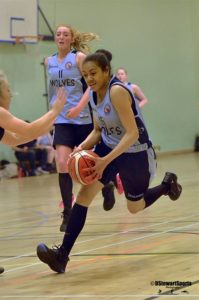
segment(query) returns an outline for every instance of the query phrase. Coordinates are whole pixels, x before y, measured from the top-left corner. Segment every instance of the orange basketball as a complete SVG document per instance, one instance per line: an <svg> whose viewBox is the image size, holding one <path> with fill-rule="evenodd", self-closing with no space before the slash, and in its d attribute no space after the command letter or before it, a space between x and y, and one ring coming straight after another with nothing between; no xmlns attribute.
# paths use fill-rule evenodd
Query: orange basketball
<svg viewBox="0 0 199 300"><path fill-rule="evenodd" d="M95 161L91 158L96 157L98 157L98 155L91 150L83 150L78 152L77 152L69 158L68 163L68 165L69 173L73 181L75 181L83 185L87 185L92 183L92 182L96 180L91 178L92 177L87 178L87 176L92 175L92 171L86 170L84 169L87 168L92 167L95 165Z"/></svg>

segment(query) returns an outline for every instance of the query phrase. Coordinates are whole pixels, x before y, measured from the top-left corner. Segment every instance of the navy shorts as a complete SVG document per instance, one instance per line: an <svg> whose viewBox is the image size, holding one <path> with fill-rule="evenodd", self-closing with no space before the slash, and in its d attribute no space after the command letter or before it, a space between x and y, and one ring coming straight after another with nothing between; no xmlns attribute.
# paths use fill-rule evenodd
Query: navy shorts
<svg viewBox="0 0 199 300"><path fill-rule="evenodd" d="M73 150L75 146L77 146L85 140L92 130L93 128L93 124L80 125L74 124L69 124L63 123L65 124L55 124L54 135L53 141L53 145L56 149L56 145L64 145L69 147Z"/></svg>
<svg viewBox="0 0 199 300"><path fill-rule="evenodd" d="M119 156L110 163L106 168L103 173L102 178L99 180L105 185L111 181L114 181L117 173L119 173L123 185L125 196L128 200L135 201L139 200L143 198L144 194L149 187L150 181L155 174L156 168L156 158L155 153L152 147L147 150L135 153L124 153ZM113 150L108 147L102 142L95 147L94 152L101 157L103 157Z"/></svg>

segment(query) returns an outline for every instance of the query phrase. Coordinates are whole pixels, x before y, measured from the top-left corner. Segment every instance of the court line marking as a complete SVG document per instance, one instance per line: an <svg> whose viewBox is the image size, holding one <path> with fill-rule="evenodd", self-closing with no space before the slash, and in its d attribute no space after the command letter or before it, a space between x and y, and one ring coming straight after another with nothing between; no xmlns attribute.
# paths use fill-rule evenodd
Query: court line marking
<svg viewBox="0 0 199 300"><path fill-rule="evenodd" d="M75 294L61 295L50 295L46 296L42 294L40 295L35 296L31 295L25 295L27 296L21 295L1 295L1 298L32 298L34 299L43 297L42 298L42 299L64 298L83 298L87 299L90 298L94 299L101 298L109 299L109 297L112 298L117 298L121 299L124 298L128 298L133 299L132 297L142 298L143 300L143 297L167 298L171 299L183 297L195 298L199 299L199 294L188 294L190 295L182 294L177 294L179 295L172 294L168 295L154 294L125 294L121 295L117 294L113 294L107 295L109 294L104 295L94 294L79 294L73 295Z"/></svg>
<svg viewBox="0 0 199 300"><path fill-rule="evenodd" d="M121 235L131 232L136 232L140 230L144 230L145 229L167 224L172 224L172 223L180 220L184 220L191 217L195 217L199 215L199 214L196 214L192 215L175 219L171 221L165 221L160 223L148 225L146 226L131 229L119 232L98 237L81 241L77 242L77 244L80 244L89 242L97 240L109 238L114 236ZM28 256L33 255L36 253L34 252L30 252L32 253L23 254L13 257L0 260L0 262L8 261L14 259ZM198 222L190 225L190 224L183 227L174 227L173 229L169 229L169 231L172 231L176 229L174 228L184 228L196 225L198 224ZM148 237L155 235L159 235L163 233L163 234L168 231L160 231L160 232L147 235L148 236L140 237L143 238L150 236ZM76 254L71 254L71 256L72 256L79 253L74 253ZM137 238L135 240L139 239L141 238ZM80 252L81 255L81 253L85 253L84 252ZM133 241L134 239L133 240L131 239L130 241ZM87 252L87 251L85 252L86 254ZM89 251L91 250L87 250Z"/></svg>
<svg viewBox="0 0 199 300"><path fill-rule="evenodd" d="M97 248L90 250L86 250L76 253L77 254L81 254L86 253L92 251L100 250L105 248L112 247L112 246L124 244L129 242L134 241L141 240L150 237L161 235L174 231L179 230L183 228L188 228L197 225L199 225L199 222L193 224L177 227L175 227L171 229L166 230L161 232L149 234L144 236L131 239L130 239L123 241L106 245L105 246L101 246ZM72 256L76 255L74 254L70 255Z"/></svg>
<svg viewBox="0 0 199 300"><path fill-rule="evenodd" d="M103 246L82 251L75 253L73 253L69 256L73 256L91 252L98 250L99 250L127 243L144 239L152 237L161 235L174 231L179 230L183 228L187 228L199 225L199 222L191 224L188 225L175 227L170 229L166 230L156 233L149 234L144 236L130 239L119 242L113 243ZM40 263L35 263L26 265L23 267L18 267L7 271L4 273L8 273L16 271L20 269L25 269L29 267L36 266L34 265L42 264L42 262L38 262ZM6 261L14 259L22 258L27 256L27 253L26 255L22 255L2 260L0 261ZM166 222L162 222L164 223L156 224L156 226L159 225L163 224ZM35 254L35 252L31 253L29 255ZM117 236L119 234L123 233L122 231L121 233L117 233ZM168 221L167 221L166 223L172 223ZM130 231L126 231L124 233L128 232ZM187 218L189 217L184 217ZM116 235L116 234L112 234L115 235Z"/></svg>
<svg viewBox="0 0 199 300"><path fill-rule="evenodd" d="M159 223L149 225L141 227L139 227L118 232L98 237L84 240L82 241L77 241L76 245L77 244L81 244L97 240L109 238L114 236L121 235L132 232L137 232L137 231L146 229L151 228L158 226L167 224L171 224L174 222L181 220L186 220L184 219L195 217L199 215L199 212L198 214L190 215L191 216L182 217L175 219L171 221L166 221ZM35 255L35 252L30 252L32 253L22 254L18 256L7 258L0 260L0 262L3 262L18 258L24 257L32 255ZM161 234L162 232L160 231L159 233ZM73 255L75 254L71 254L71 256ZM195 224L197 224L196 222Z"/></svg>

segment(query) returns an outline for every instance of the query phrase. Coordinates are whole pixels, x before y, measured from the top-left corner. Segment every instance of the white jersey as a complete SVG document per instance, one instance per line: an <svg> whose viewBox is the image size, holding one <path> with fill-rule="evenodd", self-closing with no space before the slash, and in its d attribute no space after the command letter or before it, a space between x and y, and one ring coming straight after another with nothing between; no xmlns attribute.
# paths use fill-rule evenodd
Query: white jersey
<svg viewBox="0 0 199 300"><path fill-rule="evenodd" d="M136 105L136 101L131 91L123 84L122 84L120 80L113 76L110 83L103 101L99 104L96 103L97 101L96 93L91 91L90 96L90 102L93 112L94 117L102 130L101 134L103 142L112 149L116 147L124 135L126 131L121 122L117 113L112 104L110 97L110 88L114 85L119 85L128 91L132 99L132 110L135 116L135 120L139 131L139 137L136 143L131 145L125 152L131 153L143 151L148 149L152 144L149 138L148 133L143 120L140 113L140 108Z"/></svg>

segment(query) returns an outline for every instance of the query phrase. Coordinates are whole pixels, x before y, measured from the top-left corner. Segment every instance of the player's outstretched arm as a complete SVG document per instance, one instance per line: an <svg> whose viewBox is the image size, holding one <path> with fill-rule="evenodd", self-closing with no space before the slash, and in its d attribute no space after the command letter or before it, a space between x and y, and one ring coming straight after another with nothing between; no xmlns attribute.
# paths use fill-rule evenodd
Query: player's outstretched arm
<svg viewBox="0 0 199 300"><path fill-rule="evenodd" d="M15 117L11 113L4 109L0 107L0 127L4 128L5 132L1 142L8 145L16 145L21 144L36 138L39 136L44 134L50 130L53 124L55 119L59 113L63 110L63 107L66 102L66 93L63 87L58 90L56 99L53 106L50 111L38 119L30 123L24 121Z"/></svg>

